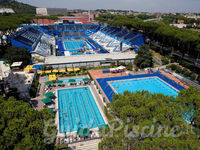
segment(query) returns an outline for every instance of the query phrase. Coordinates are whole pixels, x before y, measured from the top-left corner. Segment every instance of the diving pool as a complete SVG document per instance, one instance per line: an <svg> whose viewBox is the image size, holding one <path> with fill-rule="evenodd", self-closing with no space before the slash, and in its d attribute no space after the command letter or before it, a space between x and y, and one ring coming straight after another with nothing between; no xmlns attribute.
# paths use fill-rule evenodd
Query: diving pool
<svg viewBox="0 0 200 150"><path fill-rule="evenodd" d="M92 94L89 88L90 87L83 87L79 88L74 88L68 89L58 90L58 97L59 117L59 132L61 133L65 133L76 131L80 128L95 128L102 125L106 125L105 124L104 120L100 112Z"/></svg>
<svg viewBox="0 0 200 150"><path fill-rule="evenodd" d="M162 94L175 97L178 96L178 91L173 88L164 82L160 79L156 77L151 77L153 78L145 78L131 79L127 80L115 81L110 82L110 84L113 88L119 94L123 94L124 91L128 91L133 92L145 90L151 93L162 93Z"/></svg>
<svg viewBox="0 0 200 150"><path fill-rule="evenodd" d="M83 78L70 78L73 79L77 82L83 81ZM69 80L71 79L59 79L63 81L63 83L69 83Z"/></svg>

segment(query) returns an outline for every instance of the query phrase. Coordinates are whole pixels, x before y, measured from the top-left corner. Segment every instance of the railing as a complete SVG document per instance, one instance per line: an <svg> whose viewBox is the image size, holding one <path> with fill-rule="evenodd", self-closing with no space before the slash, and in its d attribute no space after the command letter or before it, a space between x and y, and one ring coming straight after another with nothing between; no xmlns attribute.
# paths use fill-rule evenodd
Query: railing
<svg viewBox="0 0 200 150"><path fill-rule="evenodd" d="M190 86L193 86L198 88L199 89L200 89L200 85L190 80L183 77L184 78L180 81Z"/></svg>

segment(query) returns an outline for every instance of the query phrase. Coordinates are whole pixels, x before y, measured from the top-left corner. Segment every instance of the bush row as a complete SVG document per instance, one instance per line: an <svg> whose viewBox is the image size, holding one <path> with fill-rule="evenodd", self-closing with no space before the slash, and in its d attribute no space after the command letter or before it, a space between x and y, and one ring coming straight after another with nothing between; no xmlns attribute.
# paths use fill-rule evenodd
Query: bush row
<svg viewBox="0 0 200 150"><path fill-rule="evenodd" d="M200 75L195 74L194 72L184 67L178 66L180 65L172 64L168 66L167 67L167 68L172 70L173 71L177 72L176 73L184 75L186 77L191 78L189 79L200 81Z"/></svg>

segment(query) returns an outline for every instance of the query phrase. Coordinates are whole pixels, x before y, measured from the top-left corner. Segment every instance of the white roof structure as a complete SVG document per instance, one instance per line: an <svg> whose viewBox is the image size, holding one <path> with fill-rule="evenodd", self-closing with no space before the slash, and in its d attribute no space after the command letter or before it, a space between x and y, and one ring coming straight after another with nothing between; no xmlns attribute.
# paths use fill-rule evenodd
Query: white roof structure
<svg viewBox="0 0 200 150"><path fill-rule="evenodd" d="M23 62L22 61L20 62L15 62L10 66L13 67L20 67L21 66Z"/></svg>
<svg viewBox="0 0 200 150"><path fill-rule="evenodd" d="M127 68L123 66L119 66L118 68L117 66L117 69L121 69L122 70Z"/></svg>
<svg viewBox="0 0 200 150"><path fill-rule="evenodd" d="M0 8L0 12L1 14L6 13L13 13L11 14L15 13L13 9L9 8Z"/></svg>
<svg viewBox="0 0 200 150"><path fill-rule="evenodd" d="M77 63L94 62L108 61L113 60L130 60L135 58L136 57L136 53L132 52L128 52L120 53L122 52L118 52L114 53L98 54L83 55L79 55L65 56L52 56L46 57L45 62L45 64L68 64Z"/></svg>
<svg viewBox="0 0 200 150"><path fill-rule="evenodd" d="M39 15L48 15L47 10L46 8L36 8L36 14Z"/></svg>

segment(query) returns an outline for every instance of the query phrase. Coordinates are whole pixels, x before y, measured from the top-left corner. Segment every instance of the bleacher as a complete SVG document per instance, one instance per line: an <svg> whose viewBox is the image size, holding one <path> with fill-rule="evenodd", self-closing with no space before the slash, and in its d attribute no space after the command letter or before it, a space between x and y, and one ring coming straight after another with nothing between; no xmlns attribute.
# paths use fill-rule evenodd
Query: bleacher
<svg viewBox="0 0 200 150"><path fill-rule="evenodd" d="M58 32L57 36L60 37L66 37L70 38L71 37L78 38L87 37L86 33L83 31L64 31L62 32Z"/></svg>
<svg viewBox="0 0 200 150"><path fill-rule="evenodd" d="M64 24L62 25L56 25L40 26L40 27L52 34L55 34L56 32L71 31L86 31L88 30L94 32L98 31L100 28L100 26L99 25L95 25L79 24Z"/></svg>
<svg viewBox="0 0 200 150"><path fill-rule="evenodd" d="M41 31L36 28L30 27L29 28L25 28L16 34L14 36L12 40L12 45L14 46L18 46L20 47L25 46L31 51L33 51L35 47L39 41L39 40L43 34ZM24 45L20 45L21 42ZM17 43L18 42L20 43Z"/></svg>
<svg viewBox="0 0 200 150"><path fill-rule="evenodd" d="M135 45L139 46L145 42L145 36L143 34L132 31L128 31L127 29L122 29L117 27L111 26L107 26L103 28L100 31L104 33L105 34L109 35L109 36L117 38L118 40L123 42L129 45ZM136 39L139 38L139 40Z"/></svg>
<svg viewBox="0 0 200 150"><path fill-rule="evenodd" d="M47 34L43 34L43 36L42 36L40 41L34 52L38 53L45 56L50 56L51 54L51 47L54 52L55 50L55 39L54 37Z"/></svg>
<svg viewBox="0 0 200 150"><path fill-rule="evenodd" d="M90 36L91 38L105 49L112 53L113 52L119 52L120 50L120 43L122 42L114 37L109 36L106 34L100 31L99 31L95 33ZM126 50L131 47L129 46L131 45L127 45L127 44L123 42L122 49L122 51Z"/></svg>
<svg viewBox="0 0 200 150"><path fill-rule="evenodd" d="M80 40L85 40L96 53L119 52L120 50L120 44L122 41L122 51L129 49L133 45L138 48L143 43L145 39L143 34L138 33L131 31L126 30L128 29L123 29L112 26L88 25L90 24L60 24L58 25L35 26L23 26L22 30L21 30L15 34L12 39L12 45L19 47L27 47L31 51L47 56L51 55L50 52L51 47L52 45L54 50L56 46L55 37L57 41L62 41L69 40L73 41ZM60 43L56 42L59 48L59 52L62 52L66 49L62 46L62 42Z"/></svg>

